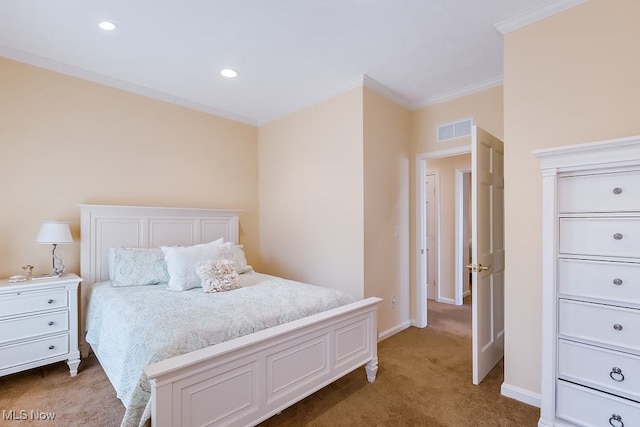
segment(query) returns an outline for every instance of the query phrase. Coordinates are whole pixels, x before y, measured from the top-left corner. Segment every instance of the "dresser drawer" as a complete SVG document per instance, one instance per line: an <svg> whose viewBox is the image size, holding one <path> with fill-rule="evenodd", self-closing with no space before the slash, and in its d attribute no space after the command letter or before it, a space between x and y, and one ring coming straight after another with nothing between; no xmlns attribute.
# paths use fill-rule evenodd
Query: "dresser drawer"
<svg viewBox="0 0 640 427"><path fill-rule="evenodd" d="M63 308L68 306L67 291L63 288L50 288L45 290L37 290L0 294L0 317L9 316L39 311L54 309Z"/></svg>
<svg viewBox="0 0 640 427"><path fill-rule="evenodd" d="M560 218L560 243L559 248L560 254L574 255L603 256L630 258L640 258L640 216L630 218Z"/></svg>
<svg viewBox="0 0 640 427"><path fill-rule="evenodd" d="M61 335L39 339L18 344L2 346L0 348L0 370L14 366L28 363L68 353L69 351L69 334Z"/></svg>
<svg viewBox="0 0 640 427"><path fill-rule="evenodd" d="M636 356L626 353L613 351L597 347L564 340L558 340L558 374L560 378L628 398L640 401L640 356Z"/></svg>
<svg viewBox="0 0 640 427"><path fill-rule="evenodd" d="M560 213L596 212L640 211L640 171L600 174L560 177L558 181L558 196Z"/></svg>
<svg viewBox="0 0 640 427"><path fill-rule="evenodd" d="M604 262L569 259L560 259L558 263L559 294L599 299L640 305L640 264L615 262Z"/></svg>
<svg viewBox="0 0 640 427"><path fill-rule="evenodd" d="M55 312L11 319L0 321L0 344L12 341L21 340L54 333L65 332L69 330L69 315L68 311L59 311Z"/></svg>
<svg viewBox="0 0 640 427"><path fill-rule="evenodd" d="M640 352L640 310L635 310L600 304L586 303L564 299L559 299L558 308L558 332L562 337L588 341L607 346L613 346L635 352Z"/></svg>
<svg viewBox="0 0 640 427"><path fill-rule="evenodd" d="M556 387L556 416L575 425L588 427L617 426L631 427L640 425L640 403L620 398L560 380Z"/></svg>

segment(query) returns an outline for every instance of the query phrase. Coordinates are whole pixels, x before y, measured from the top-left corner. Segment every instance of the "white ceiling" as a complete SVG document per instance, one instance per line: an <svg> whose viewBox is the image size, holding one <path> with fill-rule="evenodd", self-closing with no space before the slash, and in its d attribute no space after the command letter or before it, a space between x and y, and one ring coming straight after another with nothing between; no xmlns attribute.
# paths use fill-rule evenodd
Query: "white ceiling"
<svg viewBox="0 0 640 427"><path fill-rule="evenodd" d="M0 5L0 55L28 63L255 125L260 125L363 84L373 88L408 108L412 109L500 83L502 76L502 36L499 30L545 17L576 4L574 0L347 0L39 0L1 0ZM236 68L240 75L231 81L219 75L219 70L226 67ZM113 33L100 30L96 24L104 20L112 21L119 26Z"/></svg>

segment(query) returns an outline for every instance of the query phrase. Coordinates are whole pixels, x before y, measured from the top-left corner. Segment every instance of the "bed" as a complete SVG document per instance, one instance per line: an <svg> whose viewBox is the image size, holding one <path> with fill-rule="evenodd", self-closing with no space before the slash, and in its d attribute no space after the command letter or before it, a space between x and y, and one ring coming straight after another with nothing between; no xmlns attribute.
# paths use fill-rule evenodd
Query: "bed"
<svg viewBox="0 0 640 427"><path fill-rule="evenodd" d="M165 284L116 288L109 281L109 247L157 248L164 246L198 246L221 239L237 246L239 230L238 211L225 210L81 205L81 272L83 279L81 305L87 339L127 410L123 425L135 425L149 421L155 426L228 425L255 425L359 367L364 366L368 381L374 382L377 370L377 343L376 310L379 298L356 300L339 292L249 271L239 275L240 287L231 291L209 294L197 288L182 292L169 291ZM166 310L168 305L187 308L196 319L180 320ZM151 321L129 320L135 311L170 327L152 326ZM239 305L257 308L243 314L230 302L232 297L244 302ZM159 342L163 344L149 354L136 351ZM212 308L198 305L206 299L216 302ZM137 324L148 324L152 332L143 332ZM274 308L282 302L290 309L284 311ZM215 318L204 317L209 312L221 314ZM254 323L238 321L250 317ZM286 298L293 290L295 299ZM85 353L88 342L81 342ZM175 325L184 324L186 332ZM321 302L316 306L306 302Z"/></svg>

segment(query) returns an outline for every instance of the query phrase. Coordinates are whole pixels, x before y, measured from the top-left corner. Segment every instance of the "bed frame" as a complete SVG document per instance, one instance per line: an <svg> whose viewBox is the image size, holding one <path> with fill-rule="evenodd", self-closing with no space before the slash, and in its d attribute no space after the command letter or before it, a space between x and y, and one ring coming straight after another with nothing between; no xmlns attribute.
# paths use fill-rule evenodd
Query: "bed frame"
<svg viewBox="0 0 640 427"><path fill-rule="evenodd" d="M143 369L151 382L152 426L239 425L252 426L276 414L364 364L368 381L374 382L377 370L377 305L382 299L373 297L344 306L149 365ZM239 226L238 211L223 210L90 205L81 205L81 274L84 280L81 291L81 307L83 330L86 334L84 315L91 284L108 279L107 249L114 246L157 247L164 245L190 245L209 242L221 238L238 244ZM81 345L84 356L89 352L83 332Z"/></svg>

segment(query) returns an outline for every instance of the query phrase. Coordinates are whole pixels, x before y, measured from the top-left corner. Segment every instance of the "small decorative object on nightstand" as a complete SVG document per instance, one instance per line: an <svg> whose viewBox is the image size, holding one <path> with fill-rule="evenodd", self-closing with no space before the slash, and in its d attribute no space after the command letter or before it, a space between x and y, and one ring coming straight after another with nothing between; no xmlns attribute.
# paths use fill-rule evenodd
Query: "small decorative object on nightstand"
<svg viewBox="0 0 640 427"><path fill-rule="evenodd" d="M29 264L27 265L22 267L25 273L24 277L28 280L32 278L32 272L34 268L34 266Z"/></svg>
<svg viewBox="0 0 640 427"><path fill-rule="evenodd" d="M8 280L0 280L0 376L6 375L32 368L66 360L72 377L77 374L80 358L78 347L78 287L82 279L73 273L60 278L13 283Z"/></svg>
<svg viewBox="0 0 640 427"><path fill-rule="evenodd" d="M52 257L52 271L51 276L62 275L65 271L65 267L62 262L63 260L55 255L55 251L58 244L68 244L73 242L68 223L47 221L42 224L41 228L36 240L36 243L43 244L53 244Z"/></svg>

